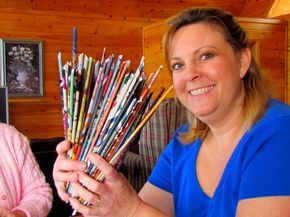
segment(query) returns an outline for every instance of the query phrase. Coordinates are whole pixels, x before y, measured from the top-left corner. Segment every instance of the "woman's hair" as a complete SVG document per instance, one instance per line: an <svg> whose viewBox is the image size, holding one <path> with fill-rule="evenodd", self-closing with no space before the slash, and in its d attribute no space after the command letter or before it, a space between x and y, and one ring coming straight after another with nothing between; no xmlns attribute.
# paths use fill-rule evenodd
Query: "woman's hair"
<svg viewBox="0 0 290 217"><path fill-rule="evenodd" d="M246 33L236 21L232 14L223 10L216 8L191 8L183 11L168 20L169 28L165 34L163 40L164 53L166 64L171 71L169 60L169 55L172 38L178 29L189 24L202 23L218 27L221 31L225 39L232 48L235 53L240 53L246 48L251 48ZM264 113L266 109L267 103L271 95L270 87L268 81L261 72L252 55L250 66L243 80L245 94L243 108L244 115L243 116L243 126L246 130L253 125ZM193 114L189 114L191 127L187 133L181 134L181 138L185 143L189 143L195 139L199 138L203 139L206 135L209 129L207 125L199 120Z"/></svg>

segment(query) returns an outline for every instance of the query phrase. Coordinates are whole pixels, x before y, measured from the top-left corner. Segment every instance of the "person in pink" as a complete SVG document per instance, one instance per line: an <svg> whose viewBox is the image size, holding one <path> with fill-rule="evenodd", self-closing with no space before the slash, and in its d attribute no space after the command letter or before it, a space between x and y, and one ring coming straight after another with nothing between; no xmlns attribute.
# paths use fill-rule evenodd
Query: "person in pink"
<svg viewBox="0 0 290 217"><path fill-rule="evenodd" d="M43 217L47 216L51 208L52 202L52 192L49 184L45 182L45 178L38 165L30 148L28 139L13 127L2 123L0 123L0 217Z"/></svg>

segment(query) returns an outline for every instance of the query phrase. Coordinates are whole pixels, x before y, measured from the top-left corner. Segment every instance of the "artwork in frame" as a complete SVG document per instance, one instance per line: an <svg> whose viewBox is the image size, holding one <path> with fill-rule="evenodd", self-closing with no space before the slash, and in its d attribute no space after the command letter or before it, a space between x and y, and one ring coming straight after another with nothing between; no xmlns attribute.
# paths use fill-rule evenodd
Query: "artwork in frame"
<svg viewBox="0 0 290 217"><path fill-rule="evenodd" d="M1 58L0 62L1 66L0 72L1 76L0 80L2 86L7 86L8 88L9 97L32 97L43 96L43 66L42 62L43 58L42 52L43 54L43 42L36 40L25 40L5 39L1 39Z"/></svg>

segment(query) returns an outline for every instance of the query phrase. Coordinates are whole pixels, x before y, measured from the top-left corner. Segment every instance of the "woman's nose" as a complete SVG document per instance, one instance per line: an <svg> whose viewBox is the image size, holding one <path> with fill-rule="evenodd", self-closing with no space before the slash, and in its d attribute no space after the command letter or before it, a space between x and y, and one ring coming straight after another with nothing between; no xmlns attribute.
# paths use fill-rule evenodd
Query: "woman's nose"
<svg viewBox="0 0 290 217"><path fill-rule="evenodd" d="M188 66L185 71L185 79L188 80L193 80L199 77L200 75L200 73L198 67L195 65L192 64Z"/></svg>

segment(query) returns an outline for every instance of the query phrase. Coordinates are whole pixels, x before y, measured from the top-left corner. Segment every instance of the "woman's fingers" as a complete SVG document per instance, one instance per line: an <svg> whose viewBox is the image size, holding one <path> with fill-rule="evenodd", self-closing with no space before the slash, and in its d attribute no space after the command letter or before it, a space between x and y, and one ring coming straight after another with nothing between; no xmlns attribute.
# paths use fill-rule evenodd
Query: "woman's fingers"
<svg viewBox="0 0 290 217"><path fill-rule="evenodd" d="M86 168L86 163L85 163L81 161L69 159L63 158L58 158L55 163L54 166L54 170L61 171L84 171Z"/></svg>
<svg viewBox="0 0 290 217"><path fill-rule="evenodd" d="M67 151L70 149L71 145L69 141L67 140L65 140L61 142L57 145L56 150L57 154L61 156L66 157L67 155Z"/></svg>
<svg viewBox="0 0 290 217"><path fill-rule="evenodd" d="M74 209L83 214L83 216L89 217L90 216L107 216L111 211L112 213L112 205L111 207L112 201L107 201L103 200L103 198L97 195L95 195L95 198L97 198L97 200L86 203L86 205L81 204L79 200L73 197L69 198L69 201L70 203L73 208ZM115 215L108 215L116 217L120 215Z"/></svg>
<svg viewBox="0 0 290 217"><path fill-rule="evenodd" d="M115 181L116 179L119 175L115 168L107 162L107 161L97 154L93 153L90 153L89 160L90 158L90 162L97 166L97 168L101 170L104 175L104 176L106 179L106 181Z"/></svg>
<svg viewBox="0 0 290 217"><path fill-rule="evenodd" d="M107 215L116 217L121 216L126 216L125 214L130 212L136 206L134 201L139 201L138 195L132 188L124 177L118 173L116 169L100 156L92 152L89 157L90 163L94 164L102 173L104 177L103 183L98 181L84 172L87 166L84 162L75 160L67 159L67 152L70 148L70 143L67 141L62 141L57 147L58 158L57 159L54 166L53 175L58 193L61 199L65 201L69 200L74 209L86 216L107 216ZM66 191L66 186L68 182L72 187L72 195L69 195ZM86 202L84 206L78 199L73 197L76 196ZM124 201L128 201L129 203L124 203Z"/></svg>
<svg viewBox="0 0 290 217"><path fill-rule="evenodd" d="M91 191L86 188L83 187L80 183L76 182L72 183L71 183L73 195L75 194L76 195L80 198L82 198L82 199L90 204L98 204L100 199L100 196Z"/></svg>
<svg viewBox="0 0 290 217"><path fill-rule="evenodd" d="M58 157L55 162L53 172L53 177L55 181L63 181L67 182L68 181L77 181L77 171L84 171L86 168L86 163L80 161L69 159L67 159L67 151L69 150L70 146L70 142L66 140L59 143L56 149L57 153L58 153Z"/></svg>
<svg viewBox="0 0 290 217"><path fill-rule="evenodd" d="M128 214L133 213L138 208L140 203L140 199L137 194L134 190L129 184L125 177L118 173L116 169L100 156L94 153L90 153L89 159L90 163L94 164L102 173L104 176L104 180L100 182L91 177L83 171L78 171L78 182L71 183L72 187L73 196L77 194L77 198L81 198L85 203L83 204L77 199L73 197L69 198L69 200L74 209L83 214L83 216L113 216L115 217L128 216Z"/></svg>
<svg viewBox="0 0 290 217"><path fill-rule="evenodd" d="M84 172L80 171L82 172L78 172L78 179L80 183L84 186L86 186L86 188L92 192L96 193L97 194L101 195L105 193L105 187L102 183L91 177Z"/></svg>
<svg viewBox="0 0 290 217"><path fill-rule="evenodd" d="M78 171L84 171L86 168L86 164L83 162L75 160L68 159L64 159L58 158L55 163L54 165L53 174L54 181L60 181L67 182L74 181L78 181Z"/></svg>
<svg viewBox="0 0 290 217"><path fill-rule="evenodd" d="M62 171L57 171L57 170L53 172L53 175L54 181L59 182L73 182L78 181L78 174L77 172L69 171L64 172Z"/></svg>
<svg viewBox="0 0 290 217"><path fill-rule="evenodd" d="M70 196L66 191L66 187L68 182L77 182L78 180L78 171L84 171L86 168L86 164L83 162L75 160L67 159L67 152L70 148L70 146L71 146L69 141L66 140L59 143L56 149L58 156L54 165L53 174L53 178L59 195L62 200L67 201L70 197Z"/></svg>
<svg viewBox="0 0 290 217"><path fill-rule="evenodd" d="M68 200L71 196L66 191L66 183L64 182L55 182L55 186L57 190L59 197L64 201L68 201Z"/></svg>
<svg viewBox="0 0 290 217"><path fill-rule="evenodd" d="M100 208L96 206L95 207L93 206L87 206L83 205L75 198L71 197L69 200L70 203L73 208L74 209L78 211L78 212L83 214L83 216L96 216L100 214L101 212L101 208Z"/></svg>

